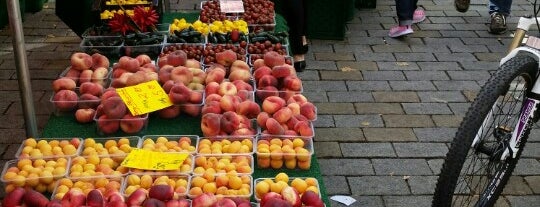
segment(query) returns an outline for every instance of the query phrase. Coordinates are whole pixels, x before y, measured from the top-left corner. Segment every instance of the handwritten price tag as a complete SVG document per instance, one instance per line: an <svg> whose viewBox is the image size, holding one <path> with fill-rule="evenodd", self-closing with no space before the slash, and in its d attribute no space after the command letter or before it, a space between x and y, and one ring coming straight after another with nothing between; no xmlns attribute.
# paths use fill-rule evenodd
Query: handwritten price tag
<svg viewBox="0 0 540 207"><path fill-rule="evenodd" d="M226 13L243 13L244 11L243 1L239 0L221 0L219 2L220 4L220 8L221 12Z"/></svg>
<svg viewBox="0 0 540 207"><path fill-rule="evenodd" d="M129 153L121 164L122 166L139 169L148 170L175 170L179 169L184 161L188 157L188 153L172 153L156 152L147 150L139 149L131 149L133 150Z"/></svg>
<svg viewBox="0 0 540 207"><path fill-rule="evenodd" d="M148 113L162 109L173 105L168 96L156 80L151 81L132 86L121 88L116 90L130 111L134 116Z"/></svg>

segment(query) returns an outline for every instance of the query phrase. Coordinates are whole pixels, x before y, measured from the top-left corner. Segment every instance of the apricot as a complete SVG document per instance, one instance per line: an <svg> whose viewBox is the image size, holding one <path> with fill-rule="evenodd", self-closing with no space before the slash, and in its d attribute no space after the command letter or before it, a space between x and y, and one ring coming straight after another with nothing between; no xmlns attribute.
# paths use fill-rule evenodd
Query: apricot
<svg viewBox="0 0 540 207"><path fill-rule="evenodd" d="M303 170L309 170L310 168L311 161L310 160L306 161L301 161L299 160L297 164L299 166L297 167Z"/></svg>
<svg viewBox="0 0 540 207"><path fill-rule="evenodd" d="M217 187L215 182L208 182L210 183L205 183L202 188L203 192L206 193L211 193L215 194L217 190Z"/></svg>
<svg viewBox="0 0 540 207"><path fill-rule="evenodd" d="M25 146L34 147L38 144L37 143L36 139L32 138L27 138L24 142L24 144Z"/></svg>
<svg viewBox="0 0 540 207"><path fill-rule="evenodd" d="M141 179L138 175L132 174L127 177L127 181L128 185L140 185L141 181Z"/></svg>
<svg viewBox="0 0 540 207"><path fill-rule="evenodd" d="M229 189L233 189L236 190L240 189L243 183L241 178L237 176L229 176L229 180L228 185L229 183Z"/></svg>
<svg viewBox="0 0 540 207"><path fill-rule="evenodd" d="M291 159L290 160L286 160L285 159L284 164L287 169L295 169L297 164L297 163L295 159Z"/></svg>
<svg viewBox="0 0 540 207"><path fill-rule="evenodd" d="M140 178L140 187L143 188L148 189L152 186L153 182L153 180L151 176L149 175L142 175Z"/></svg>
<svg viewBox="0 0 540 207"><path fill-rule="evenodd" d="M255 192L257 197L260 198L265 194L269 192L270 192L270 185L266 182L258 182L255 186Z"/></svg>
<svg viewBox="0 0 540 207"><path fill-rule="evenodd" d="M275 169L278 169L282 167L283 165L283 160L275 160L273 158L270 162L270 166Z"/></svg>
<svg viewBox="0 0 540 207"><path fill-rule="evenodd" d="M262 158L259 156L258 155L257 161L257 165L261 168L269 168L270 166L270 158Z"/></svg>
<svg viewBox="0 0 540 207"><path fill-rule="evenodd" d="M296 178L291 181L290 186L294 188L301 194L305 192L308 186L304 179L298 178Z"/></svg>
<svg viewBox="0 0 540 207"><path fill-rule="evenodd" d="M306 191L311 191L316 193L319 194L319 189L315 186L310 186L306 188Z"/></svg>
<svg viewBox="0 0 540 207"><path fill-rule="evenodd" d="M197 177L193 177L191 181L191 186L194 187L200 187L202 188L204 184L206 184L208 181L204 178L200 176L195 176Z"/></svg>
<svg viewBox="0 0 540 207"><path fill-rule="evenodd" d="M193 196L197 196L203 194L203 191L201 187L192 187L191 189L190 187L189 194L189 195Z"/></svg>

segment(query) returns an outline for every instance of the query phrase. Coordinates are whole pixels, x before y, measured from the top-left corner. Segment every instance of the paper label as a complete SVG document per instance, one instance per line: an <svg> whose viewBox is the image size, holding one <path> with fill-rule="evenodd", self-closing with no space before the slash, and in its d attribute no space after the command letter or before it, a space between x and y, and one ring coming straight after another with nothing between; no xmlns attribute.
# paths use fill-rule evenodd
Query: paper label
<svg viewBox="0 0 540 207"><path fill-rule="evenodd" d="M151 81L132 86L116 89L117 92L120 96L130 111L133 116L149 113L155 111L171 106L172 104L168 96L163 89L156 80Z"/></svg>
<svg viewBox="0 0 540 207"><path fill-rule="evenodd" d="M139 169L148 170L179 170L184 160L188 157L188 153L174 153L156 152L148 150L140 149L132 149L121 164L122 166Z"/></svg>
<svg viewBox="0 0 540 207"><path fill-rule="evenodd" d="M220 0L220 11L223 13L243 13L244 11L243 1L241 0Z"/></svg>

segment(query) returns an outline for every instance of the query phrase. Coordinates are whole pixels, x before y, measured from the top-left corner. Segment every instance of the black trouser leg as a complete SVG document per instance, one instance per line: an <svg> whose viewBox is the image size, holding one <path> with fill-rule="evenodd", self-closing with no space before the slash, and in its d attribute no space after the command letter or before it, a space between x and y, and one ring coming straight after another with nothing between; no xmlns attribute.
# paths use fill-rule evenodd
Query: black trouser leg
<svg viewBox="0 0 540 207"><path fill-rule="evenodd" d="M396 6L396 12L398 17L399 23L399 25L410 25L412 24L413 14L417 7L417 4L418 0L395 0Z"/></svg>
<svg viewBox="0 0 540 207"><path fill-rule="evenodd" d="M289 29L289 39L291 46L291 52L293 55L298 54L305 54L308 48L303 45L302 36L306 36L307 32L306 26L306 22L307 12L305 11L306 7L307 0L285 0L282 1L284 9L284 16L287 22Z"/></svg>

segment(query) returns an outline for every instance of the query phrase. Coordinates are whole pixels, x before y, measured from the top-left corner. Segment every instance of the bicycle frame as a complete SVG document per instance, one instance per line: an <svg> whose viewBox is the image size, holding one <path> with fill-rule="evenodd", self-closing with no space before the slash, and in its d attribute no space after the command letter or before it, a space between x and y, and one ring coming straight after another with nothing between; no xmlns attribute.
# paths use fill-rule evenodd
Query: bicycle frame
<svg viewBox="0 0 540 207"><path fill-rule="evenodd" d="M535 120L536 111L540 105L540 78L537 78L531 90L530 94L528 94L520 111L519 121L514 128L511 139L509 141L509 146L503 153L500 159L504 160L511 154L512 158L516 157L522 139L524 135L525 130L533 124L533 120ZM533 45L521 46L524 39L525 35L532 25L536 25L536 19L529 17L520 17L513 39L509 47L509 53L500 61L500 65L504 64L519 53L524 52L528 53L540 63L540 45ZM477 144L483 131L480 129L472 144L473 148ZM484 128L485 124L491 120L487 118L482 125L482 129ZM491 117L493 109L489 113L487 117ZM538 21L540 22L540 17L537 17Z"/></svg>

